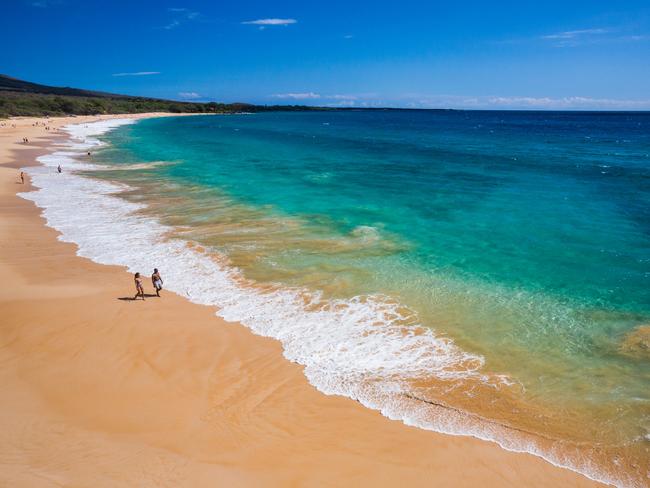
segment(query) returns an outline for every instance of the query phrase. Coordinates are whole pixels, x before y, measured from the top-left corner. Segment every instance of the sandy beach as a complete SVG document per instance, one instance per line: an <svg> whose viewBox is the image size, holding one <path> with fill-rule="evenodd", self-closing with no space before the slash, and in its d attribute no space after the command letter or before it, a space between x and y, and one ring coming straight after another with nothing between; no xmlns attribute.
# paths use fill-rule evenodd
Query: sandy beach
<svg viewBox="0 0 650 488"><path fill-rule="evenodd" d="M138 301L119 299L133 296L132 276L122 268L99 265L77 256L75 245L57 241L57 232L46 226L34 204L15 195L29 189L30 182L20 185L19 168L39 163L34 160L67 135L54 129L68 124L96 120L101 117L49 118L49 132L29 118L8 120L0 130L0 305L0 372L3 387L0 396L0 485L15 487L80 486L188 486L408 486L581 487L602 485L529 454L509 452L492 443L420 430L389 419L349 399L322 395L306 381L300 366L284 360L279 342L253 335L246 327L217 318L211 308L189 303L186 299L165 291L162 297ZM145 278L145 292L152 293L150 282Z"/></svg>

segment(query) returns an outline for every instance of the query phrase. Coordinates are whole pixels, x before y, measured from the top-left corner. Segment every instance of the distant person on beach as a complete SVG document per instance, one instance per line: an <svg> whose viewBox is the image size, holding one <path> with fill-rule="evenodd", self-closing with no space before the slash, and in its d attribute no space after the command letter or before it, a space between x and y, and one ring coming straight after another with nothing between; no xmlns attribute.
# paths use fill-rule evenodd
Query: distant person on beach
<svg viewBox="0 0 650 488"><path fill-rule="evenodd" d="M145 300L144 289L143 290L142 280L139 272L136 272L134 276L134 281L136 289L136 295L134 296L134 300L138 298L139 296L144 300Z"/></svg>
<svg viewBox="0 0 650 488"><path fill-rule="evenodd" d="M21 171L20 174L21 184L24 184L24 172Z"/></svg>
<svg viewBox="0 0 650 488"><path fill-rule="evenodd" d="M155 268L153 273L151 277L152 283L158 297L160 296L160 290L162 290L163 282L162 278L161 277L157 268Z"/></svg>
<svg viewBox="0 0 650 488"><path fill-rule="evenodd" d="M62 173L62 169L60 163L57 168L58 173Z"/></svg>

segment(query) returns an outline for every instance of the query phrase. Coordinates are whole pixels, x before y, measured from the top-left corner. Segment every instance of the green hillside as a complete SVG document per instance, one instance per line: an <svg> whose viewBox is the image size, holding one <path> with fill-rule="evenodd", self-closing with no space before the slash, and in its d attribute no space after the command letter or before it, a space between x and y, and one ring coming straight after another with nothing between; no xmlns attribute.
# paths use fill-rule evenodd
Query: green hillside
<svg viewBox="0 0 650 488"><path fill-rule="evenodd" d="M215 113L254 112L277 110L313 110L318 108L299 106L263 106L240 103L227 104L211 102L207 103L175 101L115 94L65 87L55 87L28 82L0 74L0 117L21 116L87 115L104 114L157 112L188 113Z"/></svg>

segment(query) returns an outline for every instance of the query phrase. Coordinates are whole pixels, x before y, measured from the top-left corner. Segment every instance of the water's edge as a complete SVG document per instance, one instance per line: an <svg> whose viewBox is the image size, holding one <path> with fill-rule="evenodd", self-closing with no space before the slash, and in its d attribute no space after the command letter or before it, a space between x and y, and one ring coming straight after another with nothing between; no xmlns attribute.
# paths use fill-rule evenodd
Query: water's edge
<svg viewBox="0 0 650 488"><path fill-rule="evenodd" d="M59 240L77 244L77 254L102 264L126 266L131 272L157 267L163 270L169 289L195 303L217 307L216 314L228 321L238 322L260 335L274 338L282 343L285 358L304 366L305 375L311 384L324 394L345 396L407 425L446 434L463 435L494 442L508 451L531 453L557 466L573 470L593 480L620 486L639 486L634 479L617 480L587 459L579 461L531 436L517 433L505 426L484 421L448 407L419 400L411 395L402 378L406 375L414 376L423 371L446 380L492 380L481 371L484 359L461 350L450 340L437 337L431 330L410 326L391 325L389 320L400 315L399 306L385 297L357 297L352 300L323 300L316 294L299 289L260 290L248 283L238 271L192 247L190 243L165 237L175 230L139 213L144 205L128 202L114 195L125 190L124 186L75 174L75 170L91 171L98 166L79 160L78 156L103 144L94 138L122 125L133 123L134 119L115 119L93 123L66 126L71 139L59 149L37 159L43 165L25 169L37 190L19 195L40 207L48 225L60 233ZM385 318L387 325L378 328L374 325L378 316ZM65 169L63 174L56 174L55 167L61 163ZM331 349L333 343L348 345L348 348ZM134 250L142 250L138 256L134 256ZM450 366L465 365L462 369Z"/></svg>

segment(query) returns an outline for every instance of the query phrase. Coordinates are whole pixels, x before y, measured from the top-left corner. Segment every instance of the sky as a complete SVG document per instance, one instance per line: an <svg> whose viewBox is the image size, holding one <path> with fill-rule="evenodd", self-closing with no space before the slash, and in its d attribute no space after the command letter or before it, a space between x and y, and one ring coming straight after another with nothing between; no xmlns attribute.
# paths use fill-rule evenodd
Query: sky
<svg viewBox="0 0 650 488"><path fill-rule="evenodd" d="M650 110L650 0L447 1L378 0L272 1L1 0L0 30L3 34L0 49L0 73L39 83L181 100L360 107L503 109L571 109Z"/></svg>

